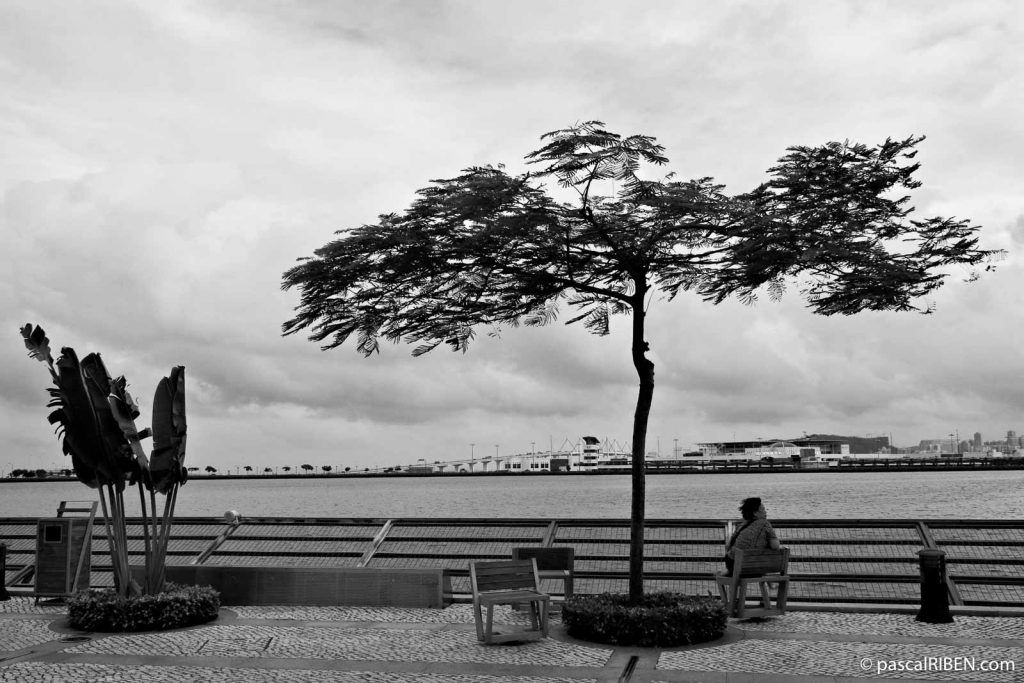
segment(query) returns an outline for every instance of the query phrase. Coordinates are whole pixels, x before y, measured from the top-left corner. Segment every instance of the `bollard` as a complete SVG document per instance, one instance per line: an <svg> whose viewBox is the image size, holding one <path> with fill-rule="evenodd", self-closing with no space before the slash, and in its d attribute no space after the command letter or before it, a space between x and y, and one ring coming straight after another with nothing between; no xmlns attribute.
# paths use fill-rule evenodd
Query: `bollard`
<svg viewBox="0 0 1024 683"><path fill-rule="evenodd" d="M0 542L0 601L6 601L10 599L10 596L6 589L6 561L7 545Z"/></svg>
<svg viewBox="0 0 1024 683"><path fill-rule="evenodd" d="M916 621L931 623L950 623L954 621L949 610L948 591L946 581L945 551L936 549L923 549L918 551L920 567L921 583L921 607L916 617Z"/></svg>

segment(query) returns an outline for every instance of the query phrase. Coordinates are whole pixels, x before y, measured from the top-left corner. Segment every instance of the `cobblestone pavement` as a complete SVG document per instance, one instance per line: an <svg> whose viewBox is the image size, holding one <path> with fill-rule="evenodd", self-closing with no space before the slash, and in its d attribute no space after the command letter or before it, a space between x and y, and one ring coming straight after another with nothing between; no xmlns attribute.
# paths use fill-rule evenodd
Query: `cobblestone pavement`
<svg viewBox="0 0 1024 683"><path fill-rule="evenodd" d="M595 683L635 681L639 683L791 681L796 682L935 681L1024 682L1024 617L956 616L953 624L915 623L913 614L825 612L797 612L762 620L732 621L723 639L685 649L615 648L569 639L555 616L548 640L495 646L477 644L471 608L460 603L443 610L345 607L226 607L214 623L176 631L123 634L80 633L67 627L64 607L16 597L0 604L0 683L96 683L199 681L234 683L316 682L425 683ZM526 615L506 609L495 612L498 629L525 625Z"/></svg>

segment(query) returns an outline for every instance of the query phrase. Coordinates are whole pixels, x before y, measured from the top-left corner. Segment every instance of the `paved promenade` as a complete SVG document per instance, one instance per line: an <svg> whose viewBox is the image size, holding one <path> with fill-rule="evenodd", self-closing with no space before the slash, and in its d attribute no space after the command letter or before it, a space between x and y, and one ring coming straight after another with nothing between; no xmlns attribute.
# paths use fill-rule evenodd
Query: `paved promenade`
<svg viewBox="0 0 1024 683"><path fill-rule="evenodd" d="M196 681L260 683L294 682L461 683L556 683L630 681L649 683L685 681L729 682L786 681L809 683L847 681L1024 681L1024 616L956 616L955 624L920 624L912 614L870 614L835 612L794 612L766 620L732 621L724 638L711 644L677 649L616 648L568 639L555 615L551 637L541 642L489 646L477 644L470 606L459 603L443 610L385 608L225 607L216 622L178 631L131 634L82 634L66 627L64 606L36 603L22 596L0 604L0 681L14 683L77 682ZM497 610L496 622L522 624L525 617L509 610Z"/></svg>

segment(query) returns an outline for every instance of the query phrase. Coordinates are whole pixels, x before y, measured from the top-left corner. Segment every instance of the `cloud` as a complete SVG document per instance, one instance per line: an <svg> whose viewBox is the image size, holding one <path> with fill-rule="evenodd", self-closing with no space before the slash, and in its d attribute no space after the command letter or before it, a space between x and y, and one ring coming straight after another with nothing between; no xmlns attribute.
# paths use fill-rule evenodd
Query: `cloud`
<svg viewBox="0 0 1024 683"><path fill-rule="evenodd" d="M997 270L969 286L954 278L934 296L934 316L875 314L827 320L808 313L794 288L780 303L710 305L691 297L651 303L648 333L657 380L648 444L794 436L806 432L894 433L899 443L943 437L952 430L997 435L1020 426L1021 314L1022 169L1022 35L1013 2L966 5L762 2L700 6L662 1L629 8L618 3L349 3L282 5L275 2L134 4L111 1L98 6L65 3L59 11L24 3L0 7L0 226L5 244L0 285L1 368L0 429L19 467L55 458L59 447L45 421L46 371L25 357L16 329L28 321L43 324L55 344L99 351L143 403L172 364L187 366L192 455L197 463L225 466L289 461L361 465L557 446L584 433L629 441L637 381L629 356L628 319L615 320L611 337L595 338L577 325L504 330L498 339L482 334L467 355L440 350L415 360L403 345L363 359L349 346L324 353L301 336L280 337L299 295L279 290L281 273L341 230L375 221L377 214L405 209L418 187L474 164L505 162L516 173L542 133L583 119L602 119L615 131L656 135L681 178L713 176L732 192L748 191L789 146L847 139L876 144L888 136L927 135L919 154L923 186L913 199L921 214L966 217L981 226L984 246L1009 251Z"/></svg>

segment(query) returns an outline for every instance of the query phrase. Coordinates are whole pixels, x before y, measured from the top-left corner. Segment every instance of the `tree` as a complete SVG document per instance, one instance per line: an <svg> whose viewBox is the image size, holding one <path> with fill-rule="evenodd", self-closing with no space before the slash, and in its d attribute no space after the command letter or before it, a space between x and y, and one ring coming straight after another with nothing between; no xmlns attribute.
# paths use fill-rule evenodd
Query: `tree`
<svg viewBox="0 0 1024 683"><path fill-rule="evenodd" d="M217 469L212 466L207 465L204 469L204 471L211 475L217 473Z"/></svg>
<svg viewBox="0 0 1024 683"><path fill-rule="evenodd" d="M253 471L253 467L247 465L242 468L248 473L250 473Z"/></svg>
<svg viewBox="0 0 1024 683"><path fill-rule="evenodd" d="M266 475L266 473L271 473L273 472L272 468L268 467L265 467L263 471Z"/></svg>
<svg viewBox="0 0 1024 683"><path fill-rule="evenodd" d="M831 142L819 147L792 147L769 172L769 180L749 192L731 196L709 178L679 181L671 174L655 181L643 178L646 165L659 166L668 162L654 138L644 135L620 136L591 121L544 134L545 145L525 158L540 170L512 176L501 166L470 167L456 178L433 180L403 214L381 214L377 223L347 230L282 275L284 289L298 287L302 295L294 317L282 325L285 336L305 329L326 351L356 337L356 351L368 356L379 351L380 340L411 343L416 357L444 344L463 353L480 329L549 324L557 318L561 302L575 310L565 324L580 322L593 334L607 335L612 314L631 315L631 357L639 382L632 437L632 484L629 594L634 601L642 595L646 432L654 388L654 369L645 335L646 305L655 293L670 301L687 290L717 304L732 296L751 304L764 286L773 300L794 280L813 313L850 315L864 310L931 311L916 301L943 285L953 265L973 266L990 262L997 252L978 249L977 228L966 221L947 218L910 219L909 198L898 193L921 185L913 176L919 165L911 162L922 137L886 141L877 147ZM540 183L550 179L573 196L572 201L556 201Z"/></svg>
<svg viewBox="0 0 1024 683"><path fill-rule="evenodd" d="M315 469L314 468L311 464L303 464L302 466L301 464L301 469L307 473L307 474Z"/></svg>
<svg viewBox="0 0 1024 683"><path fill-rule="evenodd" d="M289 466L285 466L281 468L283 469L283 471L287 473L291 471L292 468Z"/></svg>
<svg viewBox="0 0 1024 683"><path fill-rule="evenodd" d="M328 465L325 465L321 466L322 471L326 473L330 473L332 470L332 466Z"/></svg>

